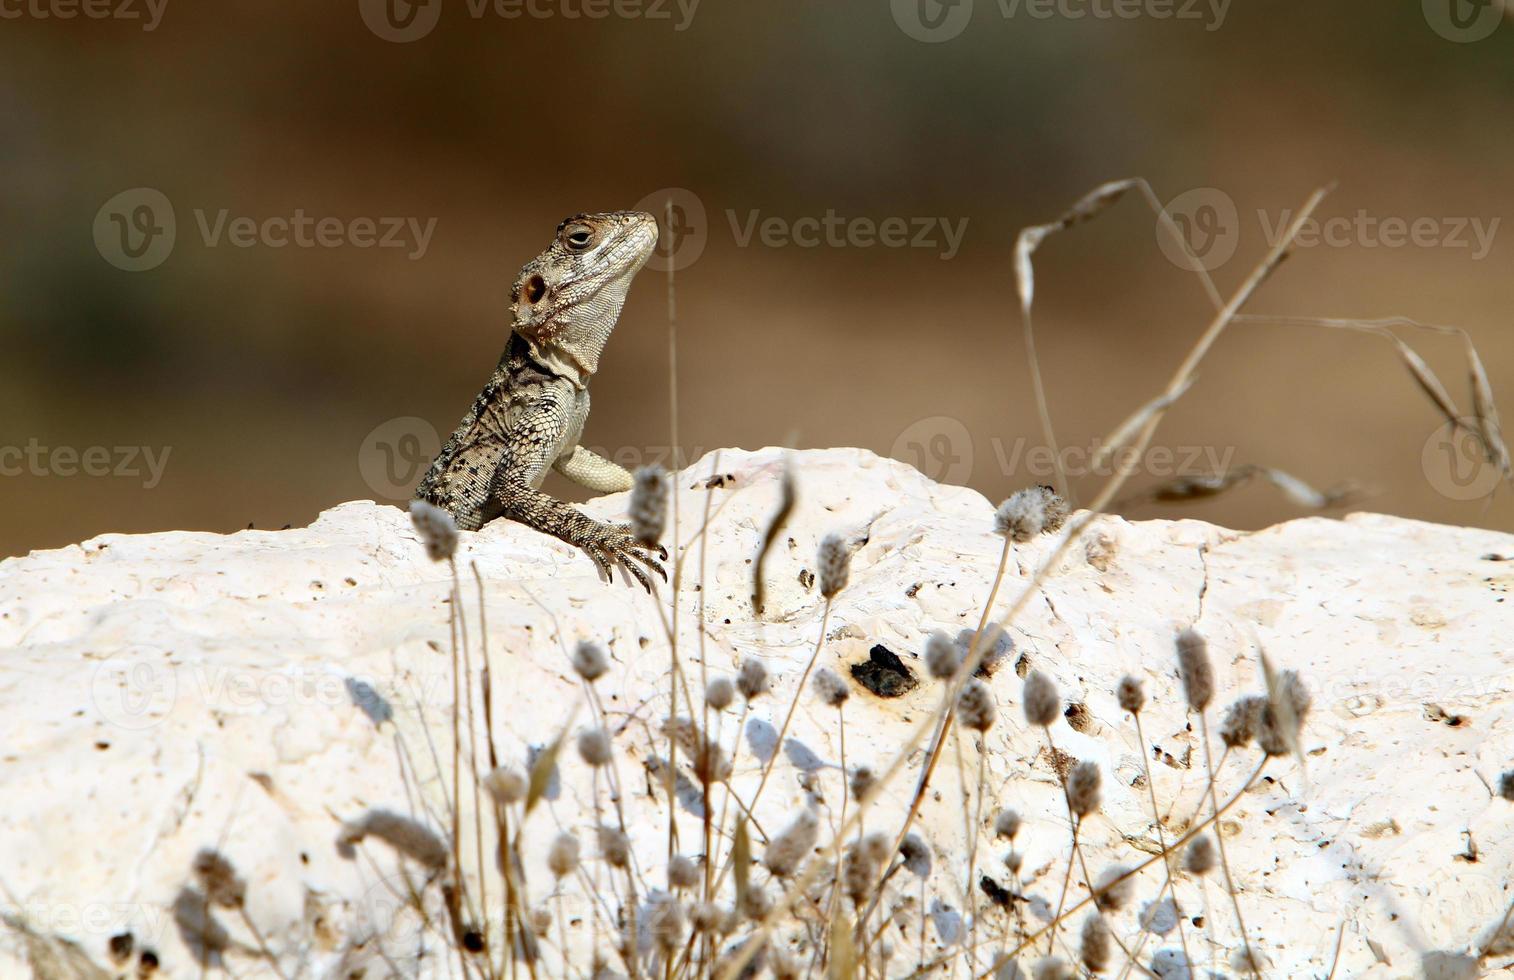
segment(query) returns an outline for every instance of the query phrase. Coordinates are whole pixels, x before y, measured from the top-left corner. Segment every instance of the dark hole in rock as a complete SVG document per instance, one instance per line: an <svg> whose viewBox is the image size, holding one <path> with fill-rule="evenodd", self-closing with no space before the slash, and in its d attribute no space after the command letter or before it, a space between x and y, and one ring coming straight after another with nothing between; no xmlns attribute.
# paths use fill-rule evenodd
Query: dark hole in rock
<svg viewBox="0 0 1514 980"><path fill-rule="evenodd" d="M881 644L872 646L868 660L850 666L850 672L857 682L880 698L897 698L909 692L918 686L919 682L912 670L902 662L898 656Z"/></svg>

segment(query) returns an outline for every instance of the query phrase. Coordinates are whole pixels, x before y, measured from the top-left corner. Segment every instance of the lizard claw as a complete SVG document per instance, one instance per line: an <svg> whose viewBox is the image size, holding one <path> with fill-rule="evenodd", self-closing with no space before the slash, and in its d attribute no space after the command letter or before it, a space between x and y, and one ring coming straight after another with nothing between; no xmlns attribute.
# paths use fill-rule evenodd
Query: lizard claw
<svg viewBox="0 0 1514 980"><path fill-rule="evenodd" d="M654 555L652 548L635 538L627 527L617 526L607 527L604 534L583 548L602 572L607 584L613 580L612 569L618 566L637 581L650 594L652 590L652 582L646 570L656 573L666 583L667 573ZM667 550L658 544L655 554L663 560L667 558Z"/></svg>

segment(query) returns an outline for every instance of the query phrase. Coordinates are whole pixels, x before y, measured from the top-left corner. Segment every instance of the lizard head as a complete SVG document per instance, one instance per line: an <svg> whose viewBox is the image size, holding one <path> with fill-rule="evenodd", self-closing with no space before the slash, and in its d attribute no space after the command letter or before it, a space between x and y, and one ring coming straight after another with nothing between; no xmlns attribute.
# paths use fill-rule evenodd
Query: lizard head
<svg viewBox="0 0 1514 980"><path fill-rule="evenodd" d="M512 292L513 329L529 342L537 356L554 369L579 375L584 380L596 370L599 356L617 319L634 276L651 256L658 237L657 221L649 213L626 211L578 215L561 222L549 248L523 267Z"/></svg>

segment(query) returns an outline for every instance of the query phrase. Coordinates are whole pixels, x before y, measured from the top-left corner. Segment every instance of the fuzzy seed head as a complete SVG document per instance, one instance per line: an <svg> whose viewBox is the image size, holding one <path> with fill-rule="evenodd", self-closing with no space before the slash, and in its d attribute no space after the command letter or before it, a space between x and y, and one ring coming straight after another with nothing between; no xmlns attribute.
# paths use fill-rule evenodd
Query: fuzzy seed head
<svg viewBox="0 0 1514 980"><path fill-rule="evenodd" d="M1043 495L1045 519L1044 532L1053 533L1060 530L1065 524L1070 512L1069 503L1057 493L1051 486L1041 485L1036 488Z"/></svg>
<svg viewBox="0 0 1514 980"><path fill-rule="evenodd" d="M583 761L591 767L598 768L609 764L612 757L611 739L603 729L595 728L582 730L577 737L577 749Z"/></svg>
<svg viewBox="0 0 1514 980"><path fill-rule="evenodd" d="M1141 680L1131 675L1127 675L1122 678L1117 687L1117 699L1121 709L1134 715L1138 715L1144 706L1145 698Z"/></svg>
<svg viewBox="0 0 1514 980"><path fill-rule="evenodd" d="M607 863L616 868L625 868L630 862L630 841L627 835L617 828L602 824L598 830L598 843L601 854Z"/></svg>
<svg viewBox="0 0 1514 980"><path fill-rule="evenodd" d="M1176 641L1180 677L1183 684L1188 705L1192 710L1202 712L1207 708L1213 697L1214 685L1212 669L1204 637L1191 627L1178 634Z"/></svg>
<svg viewBox="0 0 1514 980"><path fill-rule="evenodd" d="M1285 670L1278 675L1278 686L1280 694L1291 708L1297 722L1301 725L1307 717L1312 706L1312 697L1296 670Z"/></svg>
<svg viewBox="0 0 1514 980"><path fill-rule="evenodd" d="M643 466L634 472L628 517L633 535L644 545L657 545L665 530L669 491L669 480L665 471L659 466Z"/></svg>
<svg viewBox="0 0 1514 980"><path fill-rule="evenodd" d="M353 847L369 836L377 837L398 852L431 870L440 870L448 864L449 850L443 839L416 820L387 810L375 809L344 823L338 838L339 853L348 858L353 857Z"/></svg>
<svg viewBox="0 0 1514 980"><path fill-rule="evenodd" d="M1135 876L1125 877L1129 869L1119 865L1114 865L1101 872L1097 877L1095 883L1096 898L1095 903L1100 910L1107 912L1116 912L1129 904L1134 894Z"/></svg>
<svg viewBox="0 0 1514 980"><path fill-rule="evenodd" d="M773 909L773 902L766 890L760 886L753 884L748 889L741 903L741 912L750 921L754 923L760 923L766 919Z"/></svg>
<svg viewBox="0 0 1514 980"><path fill-rule="evenodd" d="M427 501L415 500L409 505L412 523L420 537L429 558L435 562L454 558L458 542L458 531L453 515Z"/></svg>
<svg viewBox="0 0 1514 980"><path fill-rule="evenodd" d="M849 578L851 553L844 538L836 534L829 534L820 542L817 559L821 595L828 600L834 598L847 585Z"/></svg>
<svg viewBox="0 0 1514 980"><path fill-rule="evenodd" d="M809 856L818 838L818 820L814 813L806 809L801 811L785 829L771 839L764 854L763 863L775 878L787 878L795 874L804 860Z"/></svg>
<svg viewBox="0 0 1514 980"><path fill-rule="evenodd" d="M682 903L671 897L653 903L649 918L649 929L657 946L665 955L679 947L682 943L687 923Z"/></svg>
<svg viewBox="0 0 1514 980"><path fill-rule="evenodd" d="M580 847L578 839L570 833L562 833L555 838L549 848L547 858L547 864L554 876L560 879L572 874L578 867L580 856Z"/></svg>
<svg viewBox="0 0 1514 980"><path fill-rule="evenodd" d="M1223 743L1229 748L1242 748L1249 744L1255 736L1259 725L1262 711L1266 704L1266 698L1259 696L1247 696L1238 699L1227 708L1222 718L1219 728L1219 735Z"/></svg>
<svg viewBox="0 0 1514 980"><path fill-rule="evenodd" d="M1034 670L1025 678L1023 692L1023 706L1026 719L1030 724L1047 727L1054 723L1061 710L1060 698L1054 682L1045 674L1039 670Z"/></svg>
<svg viewBox="0 0 1514 980"><path fill-rule="evenodd" d="M700 880L699 864L693 859L684 855L675 855L669 863L667 873L670 887L677 889L686 889L694 887Z"/></svg>
<svg viewBox="0 0 1514 980"><path fill-rule="evenodd" d="M1097 763L1090 761L1083 761L1076 764L1068 775L1067 786L1067 796L1069 805L1073 812L1081 818L1087 816L1099 807L1101 800L1101 773Z"/></svg>
<svg viewBox="0 0 1514 980"><path fill-rule="evenodd" d="M485 787L494 799L502 805L509 805L518 802L524 798L529 786L527 777L516 768L501 766L490 771L484 779Z"/></svg>
<svg viewBox="0 0 1514 980"><path fill-rule="evenodd" d="M957 644L943 631L938 630L931 633L927 639L924 652L927 668L932 677L943 680L953 678L960 664L959 650Z"/></svg>
<svg viewBox="0 0 1514 980"><path fill-rule="evenodd" d="M994 825L996 835L1002 838L1012 840L1017 836L1022 824L1020 816L1014 809L1003 809L996 815Z"/></svg>
<svg viewBox="0 0 1514 980"><path fill-rule="evenodd" d="M1032 980L1072 980L1073 976L1071 968L1066 961L1054 956L1048 956L1037 961L1033 966L1031 972Z"/></svg>
<svg viewBox="0 0 1514 980"><path fill-rule="evenodd" d="M735 693L735 686L729 678L723 677L717 677L709 682L706 689L705 696L706 704L715 711L723 711L730 706L734 699Z"/></svg>
<svg viewBox="0 0 1514 980"><path fill-rule="evenodd" d="M192 867L209 902L227 908L240 908L245 901L246 883L237 875L232 863L217 850L206 848L199 851L193 860Z"/></svg>
<svg viewBox="0 0 1514 980"><path fill-rule="evenodd" d="M813 682L815 692L822 702L831 707L839 708L849 699L849 691L845 682L838 674L828 668L822 668L816 672Z"/></svg>
<svg viewBox="0 0 1514 980"><path fill-rule="evenodd" d="M880 862L874 861L874 849L863 842L855 841L848 845L843 858L841 880L844 891L859 908L867 901L878 876Z"/></svg>
<svg viewBox="0 0 1514 980"><path fill-rule="evenodd" d="M1514 769L1503 772L1500 776L1498 783L1498 794L1504 799L1508 801L1514 802Z"/></svg>
<svg viewBox="0 0 1514 980"><path fill-rule="evenodd" d="M579 640L572 657L572 663L575 670L583 679L592 683L607 672L609 667L608 655L602 646L590 640Z"/></svg>
<svg viewBox="0 0 1514 980"><path fill-rule="evenodd" d="M767 692L770 684L766 667L759 661L752 658L745 658L742 663L738 672L736 683L738 690L745 699L750 701Z"/></svg>
<svg viewBox="0 0 1514 980"><path fill-rule="evenodd" d="M996 719L996 709L992 693L984 683L976 679L971 679L963 687L958 700L958 714L962 723L973 730L983 733L992 727Z"/></svg>
<svg viewBox="0 0 1514 980"><path fill-rule="evenodd" d="M1006 868L1016 875L1018 875L1023 864L1024 855L1020 850L1012 849L1003 855L1002 861Z"/></svg>
<svg viewBox="0 0 1514 980"><path fill-rule="evenodd" d="M1067 503L1048 487L1036 486L1017 491L1000 504L994 515L994 528L996 533L1007 536L1016 543L1024 543L1044 532L1056 531L1062 527L1068 514Z"/></svg>
<svg viewBox="0 0 1514 980"><path fill-rule="evenodd" d="M1112 942L1110 931L1102 916L1092 913L1085 918L1081 932L1079 954L1084 966L1092 973L1097 974L1107 969L1110 963Z"/></svg>
<svg viewBox="0 0 1514 980"><path fill-rule="evenodd" d="M707 936L717 934L725 917L725 913L720 906L712 902L701 902L693 904L690 908L689 913L690 923L696 933Z"/></svg>
<svg viewBox="0 0 1514 980"><path fill-rule="evenodd" d="M872 767L865 765L858 765L853 768L850 777L849 787L852 797L859 801L865 800L875 785L876 777Z"/></svg>
<svg viewBox="0 0 1514 980"><path fill-rule="evenodd" d="M1290 754L1297 740L1298 729L1296 725L1291 728L1286 727L1281 717L1282 712L1279 707L1264 699L1257 716L1257 737L1258 745L1267 756L1276 757Z"/></svg>
<svg viewBox="0 0 1514 980"><path fill-rule="evenodd" d="M892 838L884 834L876 833L868 835L861 840L861 846L865 856L871 864L880 867L889 859L892 845Z"/></svg>
<svg viewBox="0 0 1514 980"><path fill-rule="evenodd" d="M900 853L905 868L911 873L923 879L930 875L932 866L932 855L929 847L921 837L914 833L908 833L900 844Z"/></svg>
<svg viewBox="0 0 1514 980"><path fill-rule="evenodd" d="M1184 867L1187 872L1193 875L1202 877L1212 871L1216 862L1216 851L1212 838L1206 835L1201 835L1193 840L1189 845L1184 856Z"/></svg>

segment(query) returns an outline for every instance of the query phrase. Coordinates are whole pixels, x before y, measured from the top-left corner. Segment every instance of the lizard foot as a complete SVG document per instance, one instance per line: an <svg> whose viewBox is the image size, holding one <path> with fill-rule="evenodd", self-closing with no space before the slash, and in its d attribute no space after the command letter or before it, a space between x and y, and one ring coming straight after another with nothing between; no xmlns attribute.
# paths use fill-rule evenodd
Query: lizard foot
<svg viewBox="0 0 1514 980"><path fill-rule="evenodd" d="M653 583L642 566L667 581L667 573L657 559L667 560L667 550L660 545L654 549L637 539L626 525L606 525L601 534L580 546L596 564L607 582L613 581L614 567L621 567L650 593Z"/></svg>

